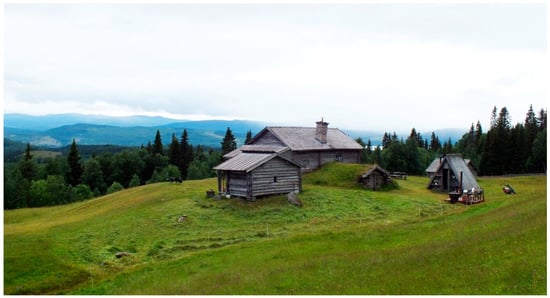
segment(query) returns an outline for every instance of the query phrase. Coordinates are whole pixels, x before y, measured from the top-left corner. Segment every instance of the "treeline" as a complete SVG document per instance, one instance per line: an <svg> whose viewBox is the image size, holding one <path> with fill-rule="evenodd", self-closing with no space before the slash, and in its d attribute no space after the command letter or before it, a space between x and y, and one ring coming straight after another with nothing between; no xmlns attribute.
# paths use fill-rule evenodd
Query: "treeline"
<svg viewBox="0 0 550 298"><path fill-rule="evenodd" d="M83 159L74 139L66 156L38 160L32 156L31 146L27 144L23 158L18 162L4 164L4 209L58 205L83 200L111 193L122 189L150 183L165 181L170 177L176 177L182 179L201 179L216 176L212 168L220 162L224 154L236 149L236 140L228 127L220 149L190 144L187 131L184 130L179 140L174 134L168 145L164 145L158 129L153 142L139 148L128 148L116 153L107 151L97 155L92 152L91 157ZM543 109L536 115L531 105L523 122L512 126L508 109L504 106L499 113L495 106L491 115L491 125L488 131L484 132L479 121L457 142L453 144L450 138L442 143L435 133L425 138L413 128L406 139L401 138L395 133L385 133L382 142L382 146L372 146L371 141L356 140L365 147L361 159L362 163L377 163L389 171L399 171L414 175L423 175L426 168L436 157L450 153L461 153L464 158L470 159L480 175L493 175L546 172L546 154L547 112ZM252 136L250 130L246 136L245 144L249 142Z"/></svg>
<svg viewBox="0 0 550 298"><path fill-rule="evenodd" d="M413 128L410 134L405 140L397 136L395 132L391 134L386 132L383 137L382 146L372 147L370 139L366 143L360 139L355 140L365 147L361 159L363 163L377 163L389 171L401 171L416 175L424 174L424 171L436 157L450 153L461 153L465 159L470 159L480 175L495 175L529 173L546 173L547 162L546 157L547 117L547 110L541 109L536 115L531 104L523 123L512 125L508 109L504 106L497 114L498 108L494 107L491 116L491 126L488 131L484 133L479 120L476 125L472 124L468 132L458 142L454 143L449 139L442 143L434 132L429 138L425 138Z"/></svg>
<svg viewBox="0 0 550 298"><path fill-rule="evenodd" d="M160 131L157 131L153 142L139 148L129 148L117 153L104 152L99 155L92 153L91 157L84 160L81 155L74 139L66 157L55 157L39 163L33 156L30 144L27 144L23 159L16 163L4 164L4 208L9 209L58 205L84 200L118 191L124 189L150 183L165 181L172 176L183 180L190 179L201 179L215 176L212 168L220 162L222 155L236 148L236 141L229 127L221 144L222 150L206 147L199 145L193 146L189 141L187 130L183 131L180 139L173 135L170 143L166 147L162 142Z"/></svg>

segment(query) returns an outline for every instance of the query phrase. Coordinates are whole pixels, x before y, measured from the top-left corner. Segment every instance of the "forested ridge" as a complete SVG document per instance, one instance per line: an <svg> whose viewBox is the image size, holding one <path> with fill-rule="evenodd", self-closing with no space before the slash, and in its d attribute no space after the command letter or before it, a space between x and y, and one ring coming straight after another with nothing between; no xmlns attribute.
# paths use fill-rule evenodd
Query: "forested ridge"
<svg viewBox="0 0 550 298"><path fill-rule="evenodd" d="M153 141L139 148L112 146L79 147L76 141L58 156L45 158L33 155L33 148L28 144L19 160L4 163L4 209L58 205L88 199L135 186L164 181L171 177L175 177L185 180L201 179L216 176L212 168L220 162L223 155L237 147L235 138L229 126L219 148L206 147L202 145L192 145L186 128L178 139L174 133L167 144L164 144L158 129ZM464 158L470 159L481 175L493 175L546 172L546 154L547 112L543 108L536 114L531 105L524 122L512 125L507 107L502 107L499 113L497 107L492 110L490 127L485 133L478 120L477 125L472 124L469 130L461 139L454 143L450 139L441 141L435 133L425 138L413 128L405 140L394 133L385 132L381 146L373 146L370 139L366 142L358 137L357 142L365 146L361 159L361 163L376 163L389 171L400 171L415 175L421 175L434 158L449 153L461 153ZM249 130L243 143L248 143L252 136Z"/></svg>

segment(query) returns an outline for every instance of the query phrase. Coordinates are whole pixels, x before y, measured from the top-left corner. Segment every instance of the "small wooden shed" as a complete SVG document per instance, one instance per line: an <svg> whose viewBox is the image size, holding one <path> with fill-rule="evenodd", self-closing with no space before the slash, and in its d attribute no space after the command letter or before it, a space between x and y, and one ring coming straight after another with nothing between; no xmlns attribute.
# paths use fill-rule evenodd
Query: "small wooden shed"
<svg viewBox="0 0 550 298"><path fill-rule="evenodd" d="M377 190L391 182L391 178L389 173L384 169L379 166L380 165L375 164L367 171L360 176L358 182L368 189Z"/></svg>
<svg viewBox="0 0 550 298"><path fill-rule="evenodd" d="M258 197L262 196L278 194L284 194L296 191L300 192L302 190L301 171L300 165L276 153L242 152L213 168L217 171L218 183L218 192L222 193L245 198L249 200L254 200Z"/></svg>

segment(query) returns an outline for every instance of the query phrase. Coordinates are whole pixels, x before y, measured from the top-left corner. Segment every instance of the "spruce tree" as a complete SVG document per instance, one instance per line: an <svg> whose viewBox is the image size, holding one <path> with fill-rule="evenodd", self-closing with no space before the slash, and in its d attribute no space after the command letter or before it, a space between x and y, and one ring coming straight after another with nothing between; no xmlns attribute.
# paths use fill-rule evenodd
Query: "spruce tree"
<svg viewBox="0 0 550 298"><path fill-rule="evenodd" d="M479 145L481 144L481 140L483 133L481 124L479 120L478 121L476 125L475 135L476 141L476 146L478 146L478 151L479 149Z"/></svg>
<svg viewBox="0 0 550 298"><path fill-rule="evenodd" d="M366 147L367 155L370 156L372 152L372 143L370 137L367 142Z"/></svg>
<svg viewBox="0 0 550 298"><path fill-rule="evenodd" d="M189 138L188 133L186 129L184 129L181 137L180 146L180 160L178 166L183 179L187 179L187 175L189 166L193 159L193 148L191 144L189 142Z"/></svg>
<svg viewBox="0 0 550 298"><path fill-rule="evenodd" d="M236 149L237 147L235 138L230 128L228 127L226 131L225 137L221 143L222 149L222 156Z"/></svg>
<svg viewBox="0 0 550 298"><path fill-rule="evenodd" d="M81 177L83 172L83 168L80 162L80 155L78 151L75 139L74 138L71 146L67 160L68 164L67 182L71 185L74 186L78 185L81 181Z"/></svg>
<svg viewBox="0 0 550 298"><path fill-rule="evenodd" d="M175 134L172 134L172 141L170 145L168 154L170 162L170 164L177 166L178 166L181 159L180 149L180 145L177 138L176 138Z"/></svg>
<svg viewBox="0 0 550 298"><path fill-rule="evenodd" d="M544 131L547 127L547 111L543 109L541 109L539 113L539 117L537 118L539 129L539 131Z"/></svg>
<svg viewBox="0 0 550 298"><path fill-rule="evenodd" d="M163 155L163 146L161 137L160 132L158 129L155 136L154 144L153 142L152 154L154 155L156 154Z"/></svg>
<svg viewBox="0 0 550 298"><path fill-rule="evenodd" d="M252 138L252 133L249 129L246 134L245 140L244 144L249 144L251 142Z"/></svg>
<svg viewBox="0 0 550 298"><path fill-rule="evenodd" d="M26 149L25 151L24 158L20 163L19 168L21 173L23 177L29 181L35 180L37 178L38 172L37 166L33 160L33 156L31 153L31 148L30 143L27 143Z"/></svg>
<svg viewBox="0 0 550 298"><path fill-rule="evenodd" d="M27 143L26 149L25 151L24 160L27 161L32 159L31 148L30 143Z"/></svg>
<svg viewBox="0 0 550 298"><path fill-rule="evenodd" d="M382 147L384 148L388 148L390 146L391 142L391 137L389 133L385 132L382 139Z"/></svg>
<svg viewBox="0 0 550 298"><path fill-rule="evenodd" d="M439 152L439 151L441 148L441 144L438 138L435 133L436 132L432 132L431 136L430 145L430 150L433 152Z"/></svg>

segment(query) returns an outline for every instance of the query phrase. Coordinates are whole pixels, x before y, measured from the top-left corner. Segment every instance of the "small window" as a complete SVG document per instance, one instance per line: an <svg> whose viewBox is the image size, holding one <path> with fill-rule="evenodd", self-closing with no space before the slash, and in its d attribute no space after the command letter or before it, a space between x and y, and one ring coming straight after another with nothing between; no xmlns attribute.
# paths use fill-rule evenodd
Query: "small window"
<svg viewBox="0 0 550 298"><path fill-rule="evenodd" d="M276 183L277 182L277 178L275 175L273 178L273 182Z"/></svg>

